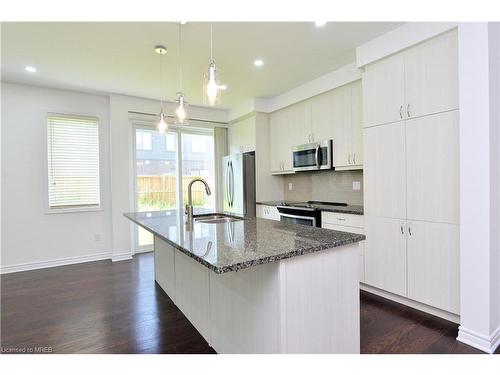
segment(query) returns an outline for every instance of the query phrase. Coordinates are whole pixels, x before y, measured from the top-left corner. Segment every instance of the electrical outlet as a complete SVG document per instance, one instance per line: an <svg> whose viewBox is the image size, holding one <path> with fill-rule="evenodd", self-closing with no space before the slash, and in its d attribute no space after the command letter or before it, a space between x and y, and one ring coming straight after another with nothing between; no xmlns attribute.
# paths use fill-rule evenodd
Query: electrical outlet
<svg viewBox="0 0 500 375"><path fill-rule="evenodd" d="M288 183L288 188L290 191L293 190L293 184L292 183Z"/></svg>
<svg viewBox="0 0 500 375"><path fill-rule="evenodd" d="M94 234L94 240L95 242L99 242L101 239L101 235L99 234Z"/></svg>
<svg viewBox="0 0 500 375"><path fill-rule="evenodd" d="M361 189L361 185L360 181L353 181L352 185L352 189L355 190L359 190Z"/></svg>

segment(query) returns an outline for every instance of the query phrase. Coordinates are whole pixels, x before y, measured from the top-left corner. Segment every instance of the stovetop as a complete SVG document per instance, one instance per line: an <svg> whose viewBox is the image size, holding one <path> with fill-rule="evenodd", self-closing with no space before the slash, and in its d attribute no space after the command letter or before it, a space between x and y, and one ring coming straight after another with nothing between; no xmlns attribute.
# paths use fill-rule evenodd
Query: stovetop
<svg viewBox="0 0 500 375"><path fill-rule="evenodd" d="M335 202L313 201L309 201L305 202L292 202L294 203L283 202L279 205L284 206L292 208L296 207L299 208L320 208L317 206L327 206L346 207L348 203Z"/></svg>

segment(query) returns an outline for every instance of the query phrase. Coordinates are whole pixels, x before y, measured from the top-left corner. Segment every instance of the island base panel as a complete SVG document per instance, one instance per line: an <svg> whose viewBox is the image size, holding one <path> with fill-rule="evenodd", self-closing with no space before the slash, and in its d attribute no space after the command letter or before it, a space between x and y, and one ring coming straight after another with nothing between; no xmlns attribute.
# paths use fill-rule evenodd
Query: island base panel
<svg viewBox="0 0 500 375"><path fill-rule="evenodd" d="M218 353L359 353L360 348L359 341L359 243L347 245L248 268L240 271L217 274L155 236L155 278L158 283L195 327Z"/></svg>

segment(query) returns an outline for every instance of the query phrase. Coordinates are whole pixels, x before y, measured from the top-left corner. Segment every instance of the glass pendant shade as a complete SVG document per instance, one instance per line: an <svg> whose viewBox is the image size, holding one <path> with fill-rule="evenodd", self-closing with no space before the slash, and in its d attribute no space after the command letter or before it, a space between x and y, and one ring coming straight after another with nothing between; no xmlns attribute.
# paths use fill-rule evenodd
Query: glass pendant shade
<svg viewBox="0 0 500 375"><path fill-rule="evenodd" d="M163 110L160 113L160 117L159 121L157 125L157 130L161 133L165 133L168 129L168 124L166 120L164 115Z"/></svg>
<svg viewBox="0 0 500 375"><path fill-rule="evenodd" d="M223 90L227 87L224 85L219 85L217 82L217 71L215 61L211 59L209 66L208 71L205 77L204 88L204 94L205 104L212 106L216 105L221 103L221 90Z"/></svg>
<svg viewBox="0 0 500 375"><path fill-rule="evenodd" d="M177 100L176 98L177 107L175 112L176 116L176 119L175 124L181 125L185 125L189 122L187 120L188 104L185 100L184 94L180 92L181 93L177 93Z"/></svg>

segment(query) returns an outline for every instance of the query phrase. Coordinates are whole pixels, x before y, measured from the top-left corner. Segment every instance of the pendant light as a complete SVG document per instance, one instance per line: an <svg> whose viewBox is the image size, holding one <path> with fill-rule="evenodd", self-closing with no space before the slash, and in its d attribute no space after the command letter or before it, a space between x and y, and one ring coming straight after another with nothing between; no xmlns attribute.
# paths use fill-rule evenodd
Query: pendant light
<svg viewBox="0 0 500 375"><path fill-rule="evenodd" d="M176 118L175 124L180 125L187 125L187 107L188 103L185 100L185 96L182 90L182 47L181 28L182 22L179 22L178 26L179 46L179 92L177 92L177 100L176 98L177 107L175 112Z"/></svg>
<svg viewBox="0 0 500 375"><path fill-rule="evenodd" d="M220 103L220 91L226 89L226 85L219 85L216 79L217 71L215 61L213 58L213 27L211 23L210 28L210 60L207 74L205 77L205 81L204 88L205 94L204 96L205 102L211 106L213 106Z"/></svg>
<svg viewBox="0 0 500 375"><path fill-rule="evenodd" d="M163 100L163 96L164 95L160 94L160 104L161 108L159 116L159 120L157 124L157 130L161 133L165 133L168 129L168 124L166 120L166 116L164 115ZM160 55L160 88L162 88L163 80L163 71L162 67L163 59L163 55L165 55L167 51L165 47L161 45L157 45L154 50L156 53Z"/></svg>

